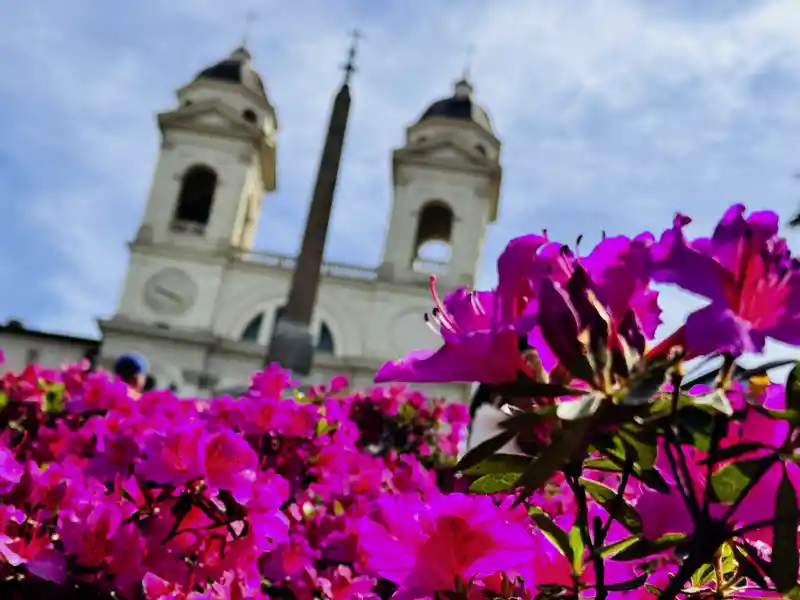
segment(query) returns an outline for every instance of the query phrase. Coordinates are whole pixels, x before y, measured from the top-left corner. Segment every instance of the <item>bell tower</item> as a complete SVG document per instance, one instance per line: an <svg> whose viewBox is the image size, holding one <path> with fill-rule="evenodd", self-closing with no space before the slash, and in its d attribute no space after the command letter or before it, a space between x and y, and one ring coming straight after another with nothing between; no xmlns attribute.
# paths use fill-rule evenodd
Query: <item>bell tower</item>
<svg viewBox="0 0 800 600"><path fill-rule="evenodd" d="M407 283L426 282L429 274L436 274L445 288L474 285L487 226L496 220L502 171L500 164L501 143L494 132L487 112L474 101L472 84L464 78L455 83L452 96L434 102L406 132L406 144L393 153L393 179L394 195L383 258L379 273L380 279Z"/></svg>
<svg viewBox="0 0 800 600"><path fill-rule="evenodd" d="M188 84L177 90L177 107L157 115L161 144L150 192L140 226L130 246L130 259L116 316L128 321L170 328L209 330L213 321L214 301L221 286L225 261L252 250L264 194L276 190L276 146L277 118L262 81L251 65L251 55L245 47L239 47L223 60L204 69Z"/></svg>
<svg viewBox="0 0 800 600"><path fill-rule="evenodd" d="M251 250L264 194L276 189L276 146L277 118L261 79L251 66L251 55L245 47L239 47L223 60L205 69L191 82L177 91L178 106L157 116L161 136L161 147L145 212L133 245L154 245L189 246L197 251L232 247Z"/></svg>

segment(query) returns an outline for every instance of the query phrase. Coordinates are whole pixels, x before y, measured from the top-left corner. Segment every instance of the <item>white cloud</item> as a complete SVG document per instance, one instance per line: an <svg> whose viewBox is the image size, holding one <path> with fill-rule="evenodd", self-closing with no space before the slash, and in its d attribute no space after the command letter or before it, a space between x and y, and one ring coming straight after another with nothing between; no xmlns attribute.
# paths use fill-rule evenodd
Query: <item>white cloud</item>
<svg viewBox="0 0 800 600"><path fill-rule="evenodd" d="M365 32L354 88L354 106L331 234L330 259L378 261L389 204L390 150L401 143L404 129L432 100L449 93L451 82L460 74L468 44L476 45L473 73L479 98L489 109L504 144L505 177L500 220L488 236L481 281L491 283L494 258L510 236L547 227L553 236L572 242L580 232L596 240L600 231L632 233L666 227L676 209L692 213L699 229L708 229L730 201L743 201L779 210L785 219L795 207L792 174L800 140L800 114L795 108L800 92L800 4L793 0L748 2L717 12L693 2L650 3L643 0L526 0L367 4L358 1L261 2L249 43L280 117L278 193L266 199L260 234L275 250L291 252L297 247L332 95L338 82L349 29L359 25ZM142 2L128 8L125 16L88 1L35 0L6 6L0 32L5 71L0 89L0 123L4 131L0 152L24 164L25 196L13 199L32 238L43 239L53 258L46 288L54 297L36 324L83 332L92 329L92 317L113 312L125 267L125 242L133 233L144 204L158 147L153 112L171 106L173 90L237 44L249 0ZM665 302L671 316L685 313L690 304L671 295ZM37 278L36 269L22 269L25 278ZM20 255L37 252L33 242Z"/></svg>

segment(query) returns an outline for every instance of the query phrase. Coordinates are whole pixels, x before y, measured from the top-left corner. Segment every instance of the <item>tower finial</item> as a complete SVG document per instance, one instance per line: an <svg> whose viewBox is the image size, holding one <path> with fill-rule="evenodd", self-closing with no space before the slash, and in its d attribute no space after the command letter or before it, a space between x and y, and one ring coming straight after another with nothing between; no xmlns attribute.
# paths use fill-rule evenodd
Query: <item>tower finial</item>
<svg viewBox="0 0 800 600"><path fill-rule="evenodd" d="M247 48L248 43L252 25L255 21L257 16L254 10L250 9L252 10L248 10L245 16L243 28L242 43L242 48Z"/></svg>
<svg viewBox="0 0 800 600"><path fill-rule="evenodd" d="M345 78L343 84L348 86L352 75L356 70L354 63L357 49L358 41L363 38L363 37L359 30L356 29L351 32L351 44L348 53L348 59L343 68L345 72Z"/></svg>
<svg viewBox="0 0 800 600"><path fill-rule="evenodd" d="M465 61L462 76L463 81L469 81L471 74L472 60L474 56L475 50L475 44L469 44L465 50Z"/></svg>

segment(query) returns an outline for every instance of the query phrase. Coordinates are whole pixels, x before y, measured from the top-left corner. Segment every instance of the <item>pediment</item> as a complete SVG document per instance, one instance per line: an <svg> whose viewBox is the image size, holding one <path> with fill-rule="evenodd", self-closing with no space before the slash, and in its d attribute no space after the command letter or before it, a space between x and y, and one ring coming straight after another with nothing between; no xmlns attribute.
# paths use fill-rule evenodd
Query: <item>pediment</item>
<svg viewBox="0 0 800 600"><path fill-rule="evenodd" d="M258 136L261 132L257 127L244 122L239 115L225 105L215 101L208 101L182 107L176 110L160 114L158 120L161 128L170 127L207 130L217 130L253 136Z"/></svg>

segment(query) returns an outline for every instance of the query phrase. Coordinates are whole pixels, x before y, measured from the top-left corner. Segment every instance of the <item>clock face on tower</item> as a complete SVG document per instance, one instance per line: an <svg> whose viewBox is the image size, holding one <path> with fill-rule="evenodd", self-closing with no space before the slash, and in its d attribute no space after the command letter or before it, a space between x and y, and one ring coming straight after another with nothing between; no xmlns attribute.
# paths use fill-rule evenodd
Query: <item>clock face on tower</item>
<svg viewBox="0 0 800 600"><path fill-rule="evenodd" d="M191 308L197 298L198 286L185 272L175 268L165 268L154 275L145 283L144 292L144 302L154 313L166 315L179 315Z"/></svg>

